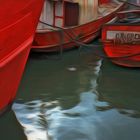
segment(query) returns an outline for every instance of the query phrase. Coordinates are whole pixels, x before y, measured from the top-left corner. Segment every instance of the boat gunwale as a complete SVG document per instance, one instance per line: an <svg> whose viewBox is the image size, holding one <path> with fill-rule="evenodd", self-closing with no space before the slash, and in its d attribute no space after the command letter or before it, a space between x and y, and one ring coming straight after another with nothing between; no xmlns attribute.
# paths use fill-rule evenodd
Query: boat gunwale
<svg viewBox="0 0 140 140"><path fill-rule="evenodd" d="M104 26L139 26L140 23L139 21L139 24L135 24L134 22L134 24L126 23L113 23L109 24L111 23L108 24L108 23L102 26L106 27Z"/></svg>
<svg viewBox="0 0 140 140"><path fill-rule="evenodd" d="M45 46L41 45L37 46L38 48L37 49L48 49L53 47L57 47L58 45L59 44L56 44L52 45L43 45ZM93 32L90 32L92 33L85 35L87 36L83 36L78 39L80 39L87 38L85 37L89 36L93 34L97 34L99 32L100 28L99 28ZM75 44L74 41L67 41L66 43L66 40L63 44L64 46L70 43L74 43ZM37 45L33 45L32 48L32 49L36 49L36 46ZM84 41L83 40L83 42L84 42ZM75 46L76 46L77 45L75 45Z"/></svg>
<svg viewBox="0 0 140 140"><path fill-rule="evenodd" d="M121 2L113 11L108 13L107 15L101 17L97 17L99 18L93 20L86 23L85 23L75 26L63 28L64 30L73 29L79 28L86 25L93 23L108 17L109 16L113 14L117 11L124 6L125 6L125 5L124 1L123 3ZM50 28L50 30L47 28L43 28L45 29L37 29L36 32L38 34L53 32L60 31L58 30L51 30Z"/></svg>

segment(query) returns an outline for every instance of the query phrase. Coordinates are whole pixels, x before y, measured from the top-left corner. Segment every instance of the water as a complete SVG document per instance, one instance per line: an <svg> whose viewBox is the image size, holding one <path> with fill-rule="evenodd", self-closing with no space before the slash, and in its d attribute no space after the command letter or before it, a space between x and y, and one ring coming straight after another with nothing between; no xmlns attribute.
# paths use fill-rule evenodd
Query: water
<svg viewBox="0 0 140 140"><path fill-rule="evenodd" d="M18 93L18 94L11 111L0 117L0 140L11 140L11 138L15 140L139 140L140 138L140 96L139 78L140 79L139 69L129 69L116 66L111 63L107 60L103 60L97 57L93 54L93 50L87 50L82 47L80 56L78 50L74 50L67 52L65 52L61 58L57 55L49 55L51 56L36 54L32 54L29 59L27 65Z"/></svg>

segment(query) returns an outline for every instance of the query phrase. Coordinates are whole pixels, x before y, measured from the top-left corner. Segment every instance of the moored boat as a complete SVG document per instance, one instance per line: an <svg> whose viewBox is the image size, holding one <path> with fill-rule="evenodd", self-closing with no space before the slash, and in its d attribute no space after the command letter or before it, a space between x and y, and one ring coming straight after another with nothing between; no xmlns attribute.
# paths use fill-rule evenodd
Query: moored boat
<svg viewBox="0 0 140 140"><path fill-rule="evenodd" d="M31 46L36 28L41 11L43 4L44 0L8 0L8 2L4 0L1 0L0 3L0 56L0 114L4 112L6 109L13 101L14 97L15 98L19 83L25 66L26 62Z"/></svg>
<svg viewBox="0 0 140 140"><path fill-rule="evenodd" d="M140 9L136 9L138 10L131 10L119 12L118 12L117 16L118 15L116 19L114 19L115 23L111 23L107 24L103 27L102 34L102 39L104 46L105 53L106 53L113 63L123 66L130 67L140 67Z"/></svg>
<svg viewBox="0 0 140 140"><path fill-rule="evenodd" d="M69 49L75 46L77 46L77 44L75 40L77 40L83 43L87 43L94 39L95 38L100 34L100 30L103 24L104 24L114 18L116 13L117 12L123 9L125 4L116 0L115 1L109 0L65 0L59 1L61 0L55 1L56 0L49 1L51 0L46 0L44 6L41 17L40 18L40 22L37 29L33 44L33 50L36 51L48 52L49 51L56 51L65 49Z"/></svg>

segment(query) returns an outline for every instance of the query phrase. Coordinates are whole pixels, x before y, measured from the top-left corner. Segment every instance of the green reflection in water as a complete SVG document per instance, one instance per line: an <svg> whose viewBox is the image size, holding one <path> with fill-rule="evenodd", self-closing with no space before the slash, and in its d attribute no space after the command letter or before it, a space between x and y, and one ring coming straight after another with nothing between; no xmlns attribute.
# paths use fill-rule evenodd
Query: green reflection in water
<svg viewBox="0 0 140 140"><path fill-rule="evenodd" d="M92 54L82 53L80 57L79 54L77 50L72 50L74 51L64 53L62 59L54 60L51 58L56 56L49 56L50 60L44 59L45 55L38 56L38 54L34 54L29 61L27 65L27 68L22 82L19 91L18 98L24 99L24 101L29 101L35 99L40 99L48 101L56 100L57 99L61 100L61 102L66 108L75 104L79 101L78 97L81 92L87 91L93 88L91 84L91 80L96 80L98 74L94 73L98 70L94 67L98 65L98 62L99 58L94 57ZM38 60L34 58L39 57ZM71 100L68 99L71 98Z"/></svg>
<svg viewBox="0 0 140 140"><path fill-rule="evenodd" d="M140 98L140 88L139 83L140 77L140 73L139 71L140 69L136 69L119 67L107 61L104 61L104 63L102 65L99 78L98 77L98 82L100 86L98 86L98 90L100 94L100 98L107 101L108 102L115 108L119 109L121 113L125 113L134 117L140 117L140 104L139 100ZM124 110L125 109L127 110ZM132 111L129 111L130 110Z"/></svg>

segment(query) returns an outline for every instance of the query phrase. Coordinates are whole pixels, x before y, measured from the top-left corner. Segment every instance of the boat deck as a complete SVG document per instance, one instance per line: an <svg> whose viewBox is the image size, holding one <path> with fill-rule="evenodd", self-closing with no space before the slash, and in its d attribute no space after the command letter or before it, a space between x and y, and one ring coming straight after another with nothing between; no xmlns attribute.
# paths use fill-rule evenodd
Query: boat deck
<svg viewBox="0 0 140 140"><path fill-rule="evenodd" d="M137 10L138 9L134 10L122 11L117 13L118 15L118 17L114 24L117 25L117 24L120 25L120 24L123 25L140 25L140 10L139 9Z"/></svg>

